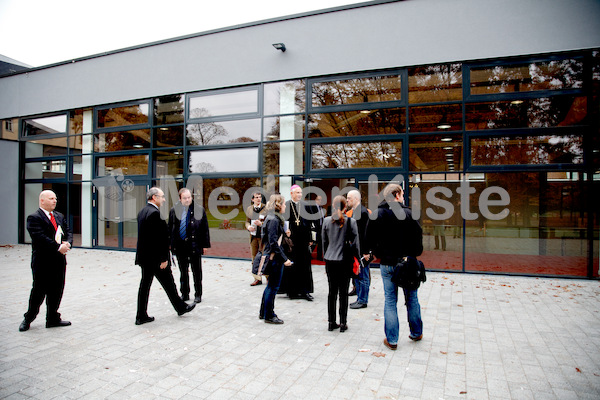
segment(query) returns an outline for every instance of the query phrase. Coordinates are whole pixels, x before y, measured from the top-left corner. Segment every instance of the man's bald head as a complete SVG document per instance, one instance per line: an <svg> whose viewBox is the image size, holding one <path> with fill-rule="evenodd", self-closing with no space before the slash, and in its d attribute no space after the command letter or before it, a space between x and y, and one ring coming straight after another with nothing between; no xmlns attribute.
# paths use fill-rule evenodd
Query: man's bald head
<svg viewBox="0 0 600 400"><path fill-rule="evenodd" d="M49 212L52 212L56 208L57 198L55 193L51 190L44 190L40 193L39 198L39 207Z"/></svg>

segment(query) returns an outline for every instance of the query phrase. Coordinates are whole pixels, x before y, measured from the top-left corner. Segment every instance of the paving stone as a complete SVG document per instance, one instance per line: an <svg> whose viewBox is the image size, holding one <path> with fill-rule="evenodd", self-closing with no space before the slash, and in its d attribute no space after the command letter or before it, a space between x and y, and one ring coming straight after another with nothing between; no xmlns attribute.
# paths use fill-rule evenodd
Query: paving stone
<svg viewBox="0 0 600 400"><path fill-rule="evenodd" d="M348 311L348 332L327 331L327 281L323 266L313 266L315 301L292 300L278 294L274 309L286 323L275 327L256 318L264 286L252 287L248 261L204 258L204 301L186 316L178 317L157 282L151 289L149 313L157 318L155 322L135 327L136 296L140 277L139 267L133 265L134 253L84 249L70 251L65 292L60 310L64 318L74 323L68 328L45 329L44 306L28 332L17 332L26 307L31 283L30 246L0 247L0 305L3 317L0 321L0 398L14 399L81 398L134 399L162 398L169 399L422 399L600 399L600 283L596 281L430 272L419 294L424 324L424 339L419 342L409 341L405 309L399 302L400 336L398 351L391 351L384 346L383 291L379 271L373 269L368 308ZM179 282L178 270L174 270L175 281Z"/></svg>

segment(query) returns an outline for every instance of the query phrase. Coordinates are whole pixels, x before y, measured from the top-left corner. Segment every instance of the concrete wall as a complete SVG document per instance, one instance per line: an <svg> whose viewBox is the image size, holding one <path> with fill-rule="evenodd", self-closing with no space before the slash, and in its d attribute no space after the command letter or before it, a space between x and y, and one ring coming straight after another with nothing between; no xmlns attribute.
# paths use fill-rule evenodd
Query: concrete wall
<svg viewBox="0 0 600 400"><path fill-rule="evenodd" d="M18 212L19 206L18 189L19 175L17 172L19 168L18 157L18 142L2 140L0 140L0 171L2 171L2 183L0 193L0 204L2 204L2 210L0 213L0 244L18 244Z"/></svg>
<svg viewBox="0 0 600 400"><path fill-rule="evenodd" d="M310 76L461 60L469 60L600 47L600 2L596 0L407 0L299 17L216 32L174 41L72 62L0 79L0 118L14 117L176 93ZM275 50L270 44L284 42L288 49L285 53Z"/></svg>

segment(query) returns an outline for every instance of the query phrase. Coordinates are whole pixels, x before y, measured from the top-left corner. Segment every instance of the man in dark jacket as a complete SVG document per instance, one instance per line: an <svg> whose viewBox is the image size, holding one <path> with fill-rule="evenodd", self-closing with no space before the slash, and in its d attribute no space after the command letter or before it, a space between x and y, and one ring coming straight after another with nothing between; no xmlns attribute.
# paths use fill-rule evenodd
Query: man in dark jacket
<svg viewBox="0 0 600 400"><path fill-rule="evenodd" d="M175 310L180 316L190 311L195 307L195 303L188 305L178 295L170 265L169 242L169 233L167 224L161 217L159 208L165 200L163 191L159 188L153 187L147 193L147 205L138 213L138 238L135 264L141 267L142 275L138 295L138 304L135 324L139 325L154 321L154 317L149 317L147 313L148 300L151 284L155 276L164 289Z"/></svg>
<svg viewBox="0 0 600 400"><path fill-rule="evenodd" d="M189 267L191 267L195 289L195 295L194 302L197 303L201 302L202 292L202 271L201 258L205 248L210 248L210 237L207 219L205 211L203 207L196 207L192 199L191 190L184 188L179 191L180 203L176 205L170 210L169 219L169 230L171 238L171 248L177 258L181 274L180 279L180 284L181 298L185 301L189 300L190 287L189 282Z"/></svg>
<svg viewBox="0 0 600 400"><path fill-rule="evenodd" d="M66 262L66 253L72 248L73 236L64 216L60 213L55 211L57 200L56 194L50 190L45 190L40 193L39 200L39 209L27 217L27 228L32 241L32 254L31 265L33 277L33 283L30 295L28 311L24 315L24 319L19 328L19 332L27 331L30 327L31 322L35 319L45 298L47 308L46 327L62 327L72 325L69 321L61 320L61 314L57 312L61 302L65 284Z"/></svg>
<svg viewBox="0 0 600 400"><path fill-rule="evenodd" d="M403 204L404 196L402 187L397 184L389 184L384 190L384 201L378 206L377 218L369 223L367 230L368 247L380 260L380 267L384 290L385 303L384 307L385 335L384 344L392 350L396 350L397 346L399 330L399 323L397 310L398 288L391 280L395 266L405 256L415 257L421 255L423 250L422 239L422 229L419 223L413 219L410 209ZM416 341L421 340L423 329L417 290L411 290L403 289L407 310L410 332L409 339Z"/></svg>

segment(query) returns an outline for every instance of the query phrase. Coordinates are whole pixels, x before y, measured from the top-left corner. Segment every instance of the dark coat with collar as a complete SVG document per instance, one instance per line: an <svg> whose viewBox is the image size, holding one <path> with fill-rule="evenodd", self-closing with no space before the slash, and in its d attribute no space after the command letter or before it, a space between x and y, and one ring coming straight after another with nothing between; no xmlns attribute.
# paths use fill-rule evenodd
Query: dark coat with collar
<svg viewBox="0 0 600 400"><path fill-rule="evenodd" d="M285 213L289 222L289 228L291 232L291 238L294 244L294 249L300 250L308 254L308 244L312 241L311 230L312 225L310 221L304 217L310 215L310 210L305 202L300 201L296 204L289 200L286 203L286 209ZM299 224L296 224L296 218L299 218Z"/></svg>
<svg viewBox="0 0 600 400"><path fill-rule="evenodd" d="M360 204L354 209L351 217L357 222L359 237L359 253L361 256L368 252L363 251L366 247L366 236L368 224L369 224L370 214L367 208Z"/></svg>
<svg viewBox="0 0 600 400"><path fill-rule="evenodd" d="M27 217L27 229L32 240L32 251L31 268L35 271L57 267L66 267L66 256L57 251L61 245L55 241L55 230L53 225L42 209L38 209L37 211ZM63 232L63 236L61 242L65 241L72 245L73 241L73 236L65 217L59 212L53 211L57 225L61 227Z"/></svg>
<svg viewBox="0 0 600 400"><path fill-rule="evenodd" d="M422 229L418 221L413 219L411 210L401 203L396 203L401 209L406 218L398 218L388 203L384 201L378 206L377 213L377 219L368 222L367 231L367 250L363 246L363 251L368 250L372 251L380 260L382 265L396 265L400 258L407 256L417 257L423 253Z"/></svg>
<svg viewBox="0 0 600 400"><path fill-rule="evenodd" d="M149 203L138 213L137 219L138 221L138 237L136 253L135 264L144 267L148 266L151 267L159 265L165 261L170 261L169 252L169 234L167 222L161 218L159 208Z"/></svg>
<svg viewBox="0 0 600 400"><path fill-rule="evenodd" d="M181 221L176 211L180 206L171 208L169 215L169 228L171 249L177 254L184 253L194 255L203 255L203 249L211 247L209 227L205 210L202 206L195 210L195 204L193 201L188 208L188 212L187 216L188 222L185 241L181 239L179 232Z"/></svg>

